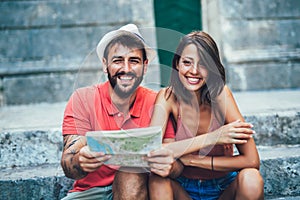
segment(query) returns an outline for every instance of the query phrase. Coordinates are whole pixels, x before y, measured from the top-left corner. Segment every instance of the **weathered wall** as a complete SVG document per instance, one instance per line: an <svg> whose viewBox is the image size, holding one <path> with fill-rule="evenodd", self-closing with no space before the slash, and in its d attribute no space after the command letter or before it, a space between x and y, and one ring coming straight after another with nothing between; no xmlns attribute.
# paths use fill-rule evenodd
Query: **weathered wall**
<svg viewBox="0 0 300 200"><path fill-rule="evenodd" d="M204 30L210 33L216 40L221 50L223 60L227 70L227 76L230 87L235 90L261 90L291 88L300 88L300 82L300 1L288 0L283 1L279 0L267 0L263 1L253 0L202 0L203 16L203 24Z"/></svg>
<svg viewBox="0 0 300 200"><path fill-rule="evenodd" d="M53 1L47 0L41 0L29 1L24 0L20 1L0 1L0 105L19 104L24 104L42 102L54 102L67 100L74 88L98 82L100 79L105 78L101 73L101 67L96 56L93 51L101 37L110 30L118 28L123 25L129 23L134 23L141 27L154 27L153 4L152 0L143 1L141 0L78 0L74 1L68 0ZM149 76L153 75L152 81L159 82L159 76L156 75L158 66L149 68L148 72ZM155 47L155 34L151 32L144 37Z"/></svg>
<svg viewBox="0 0 300 200"><path fill-rule="evenodd" d="M48 0L20 1L0 1L0 105L24 104L44 102L55 102L67 100L74 88L95 83L106 78L101 72L101 66L93 51L99 40L107 31L117 28L127 23L135 23L141 27L154 27L153 0L85 0L70 0L52 1ZM220 48L223 60L227 70L227 82L233 90L261 90L291 88L300 88L300 82L300 21L300 1L286 0L268 0L264 1L252 0L202 0L203 29L211 34L216 40ZM154 87L159 85L160 80L158 64L154 64L148 70L144 83ZM155 32L146 30L146 40L150 41L152 46L156 46Z"/></svg>

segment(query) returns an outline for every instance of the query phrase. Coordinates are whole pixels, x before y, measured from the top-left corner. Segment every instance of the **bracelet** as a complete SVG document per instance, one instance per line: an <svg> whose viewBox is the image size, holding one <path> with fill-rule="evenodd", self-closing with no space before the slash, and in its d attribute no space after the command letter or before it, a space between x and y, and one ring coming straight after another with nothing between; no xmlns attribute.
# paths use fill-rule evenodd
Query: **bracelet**
<svg viewBox="0 0 300 200"><path fill-rule="evenodd" d="M211 156L211 170L214 171L213 160L214 156Z"/></svg>
<svg viewBox="0 0 300 200"><path fill-rule="evenodd" d="M181 160L180 159L179 157L176 161L178 161L178 162L181 166L185 166Z"/></svg>

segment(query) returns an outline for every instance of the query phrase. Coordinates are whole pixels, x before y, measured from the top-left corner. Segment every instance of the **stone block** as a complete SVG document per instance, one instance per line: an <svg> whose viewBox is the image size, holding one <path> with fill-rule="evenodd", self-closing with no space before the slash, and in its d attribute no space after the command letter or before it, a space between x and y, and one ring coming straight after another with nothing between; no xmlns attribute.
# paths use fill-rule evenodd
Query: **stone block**
<svg viewBox="0 0 300 200"><path fill-rule="evenodd" d="M289 196L300 196L300 187L299 183L300 179L300 170L299 172L300 166L300 157L299 157L288 158L290 159L284 158L280 158L264 160L261 164L261 168L260 170L264 179L265 184L264 188L265 196L268 198L272 197Z"/></svg>
<svg viewBox="0 0 300 200"><path fill-rule="evenodd" d="M4 105L3 90L3 78L0 78L0 107Z"/></svg>
<svg viewBox="0 0 300 200"><path fill-rule="evenodd" d="M118 28L122 25L129 22L135 23L141 26L154 26L153 13L147 11L152 9L152 1L145 2L139 1L128 1L114 0L109 2L92 0L88 1L81 0L77 1L64 1L18 1L2 2L0 9L4 10L0 14L0 19L2 28L0 32L1 41L0 42L0 73L5 74L16 70L14 65L21 65L23 73L27 61L34 61L39 64L31 63L33 65L44 64L37 67L54 68L58 68L68 62L73 66L78 64L90 51L94 49L102 36L109 31ZM150 38L145 37L146 41L151 40L150 43L155 44L155 32L151 32ZM112 11L119 14L111 15ZM29 73L34 70L30 69ZM1 17L2 14L6 16Z"/></svg>
<svg viewBox="0 0 300 200"><path fill-rule="evenodd" d="M222 0L220 4L221 9L221 15L227 18L235 18L239 19L243 18L247 20L247 19L276 18L299 18L299 11L300 3L299 1L289 0L281 1L283 0L276 0L254 1L249 1L245 0L237 1L226 0Z"/></svg>
<svg viewBox="0 0 300 200"><path fill-rule="evenodd" d="M222 22L222 37L223 35L222 44L226 58L228 53L231 54L231 51L246 49L265 49L284 48L290 50L299 48L299 41L296 39L300 37L300 29L298 28L300 25L300 20L267 20L265 19L248 21L244 20L227 20L223 19ZM251 53L249 56L251 57Z"/></svg>
<svg viewBox="0 0 300 200"><path fill-rule="evenodd" d="M278 89L289 88L291 85L291 76L292 70L290 65L283 63L277 62L279 63L256 63L236 64L228 65L227 68L228 80L227 78L228 84L234 90L259 90ZM300 88L300 85L296 86Z"/></svg>
<svg viewBox="0 0 300 200"><path fill-rule="evenodd" d="M300 179L300 149L299 145L281 145L283 146L271 147L264 147L258 146L258 149L261 161L260 164L260 171L262 176L264 180L264 191L266 199L269 199L279 197L285 197L300 196L300 187L299 183Z"/></svg>
<svg viewBox="0 0 300 200"><path fill-rule="evenodd" d="M292 66L291 81L291 87L294 88L299 88L300 84L300 64L298 63L297 63Z"/></svg>
<svg viewBox="0 0 300 200"><path fill-rule="evenodd" d="M245 116L245 120L252 123L256 132L254 135L254 138L257 145L267 146L286 145L293 145L300 144L300 113L296 114L294 113L290 114L280 113L281 114L268 115L258 114L254 116Z"/></svg>
<svg viewBox="0 0 300 200"><path fill-rule="evenodd" d="M63 146L63 138L60 130L51 129L53 130L36 130L28 131L30 130L18 131L7 131L1 132L0 137L0 169L31 166L35 166L43 164L55 164L59 163Z"/></svg>
<svg viewBox="0 0 300 200"><path fill-rule="evenodd" d="M80 68L77 72L59 73L54 73L37 75L23 76L10 77L4 78L3 84L4 88L3 94L5 101L7 105L18 104L25 104L45 102L49 102L49 103L65 101L69 98L72 92L77 88L99 83L100 79L104 79L101 69L87 71L86 72L84 68Z"/></svg>
<svg viewBox="0 0 300 200"><path fill-rule="evenodd" d="M0 188L2 192L0 194L0 199L61 199L72 186L73 180L65 178L59 165L58 165L41 165L36 167L24 168L6 169L0 170ZM260 171L264 179L265 195L266 199L272 199L278 197L287 196L285 197L299 196L299 180L300 176L299 167L300 160L299 147L278 147L276 148L271 148L259 149L261 160L261 164Z"/></svg>
<svg viewBox="0 0 300 200"><path fill-rule="evenodd" d="M4 78L4 96L5 100L8 105L15 104L23 104L43 102L51 102L66 101L70 95L72 91L72 87L74 83L74 75L70 73L66 74L52 74L47 75L43 75L16 77L12 77Z"/></svg>
<svg viewBox="0 0 300 200"><path fill-rule="evenodd" d="M0 74L6 75L9 74L20 74L57 71L65 71L77 69L82 65L91 54L96 58L97 65L101 66L102 64L95 53L95 49L100 39L107 31L118 28L120 26L103 26L101 27L79 27L59 29L22 30L0 31L0 37L4 39L0 41ZM144 38L152 47L156 48L155 38L153 28L150 29L145 28L145 32ZM151 30L149 34L146 31ZM95 69L95 66L90 67ZM16 45L10 45L14 43Z"/></svg>
<svg viewBox="0 0 300 200"><path fill-rule="evenodd" d="M150 27L154 27L155 25L154 18L154 10L153 12L154 7L153 4L154 4L153 0L149 0L145 1L141 0L132 0L127 3L131 5L131 12L126 14L132 17L132 21L137 21L141 26ZM120 1L122 0L118 0Z"/></svg>
<svg viewBox="0 0 300 200"><path fill-rule="evenodd" d="M55 26L83 26L95 24L124 23L132 20L131 1L112 0L110 1L89 0L89 1L82 0L74 1L62 0L60 1L9 1L1 3L0 12L0 23L2 28L25 27L43 27L47 28ZM111 15L112 11L117 14Z"/></svg>
<svg viewBox="0 0 300 200"><path fill-rule="evenodd" d="M64 197L71 188L74 181L65 177L59 169L58 167L49 165L40 165L42 166L20 169L16 169L4 170L0 171L1 176L0 181L0 187L1 191L0 195L0 199L13 200L29 200L33 199L54 200L54 199L58 200Z"/></svg>
<svg viewBox="0 0 300 200"><path fill-rule="evenodd" d="M89 52L95 48L100 39L105 33L109 27L76 27L72 28L68 28L62 29L58 28L50 29L34 29L20 30L0 31L0 37L3 39L0 43L0 57L3 61L7 61L14 62L12 61L44 60L48 61L55 60L61 60L72 59L76 61L81 61ZM2 64L1 68L6 67Z"/></svg>

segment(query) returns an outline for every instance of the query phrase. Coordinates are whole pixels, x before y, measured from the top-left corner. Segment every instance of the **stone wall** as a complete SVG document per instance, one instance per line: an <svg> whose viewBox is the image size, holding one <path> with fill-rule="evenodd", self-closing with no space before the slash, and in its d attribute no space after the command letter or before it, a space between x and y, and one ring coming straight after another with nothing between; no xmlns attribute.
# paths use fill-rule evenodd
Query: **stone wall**
<svg viewBox="0 0 300 200"><path fill-rule="evenodd" d="M0 105L24 104L44 102L51 102L66 101L74 89L78 87L96 83L106 78L101 72L101 65L96 56L94 50L100 38L108 31L118 28L127 23L134 23L141 27L154 27L153 4L152 0L143 1L141 0L78 0L74 1L68 0L53 1L47 0L21 1L0 1ZM158 69L158 65L149 68L148 75L152 77L150 81L159 82ZM155 32L147 31L145 39L150 42L150 46L155 46Z"/></svg>
<svg viewBox="0 0 300 200"><path fill-rule="evenodd" d="M20 0L0 1L0 106L7 105L66 101L75 88L96 83L107 79L101 70L101 65L93 50L101 37L108 31L119 27L127 23L135 23L140 27L144 27L145 38L149 41L151 46L156 46L155 29L147 30L146 27L154 27L153 0L78 0L74 1L68 0L55 1L45 0L21 1ZM260 90L294 88L300 88L300 22L300 1L286 0L247 1L243 0L201 0L203 28L213 36L218 44L227 72L227 81L232 90ZM159 68L156 60L148 70L144 84L152 87L159 86L160 81Z"/></svg>
<svg viewBox="0 0 300 200"><path fill-rule="evenodd" d="M226 67L228 82L231 88L235 90L264 90L273 89L296 88L300 87L300 10L300 1L288 0L267 0L263 1L253 0L202 0L203 16L203 24L204 30L210 33L216 40L221 51L222 57Z"/></svg>

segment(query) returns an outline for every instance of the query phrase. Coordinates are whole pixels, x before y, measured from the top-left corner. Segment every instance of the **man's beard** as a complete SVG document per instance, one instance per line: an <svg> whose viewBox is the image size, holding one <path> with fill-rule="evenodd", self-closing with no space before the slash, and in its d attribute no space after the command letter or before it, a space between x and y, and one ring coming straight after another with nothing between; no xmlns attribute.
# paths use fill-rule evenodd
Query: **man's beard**
<svg viewBox="0 0 300 200"><path fill-rule="evenodd" d="M118 96L122 98L126 98L130 96L130 95L134 93L134 92L141 83L142 82L144 73L139 77L135 76L137 75L131 72L127 73L126 73L122 71L117 73L113 76L112 77L109 71L108 72L108 79L114 91ZM125 90L120 87L117 83L117 80L120 75L129 75L134 77L135 81L133 85L129 90Z"/></svg>

